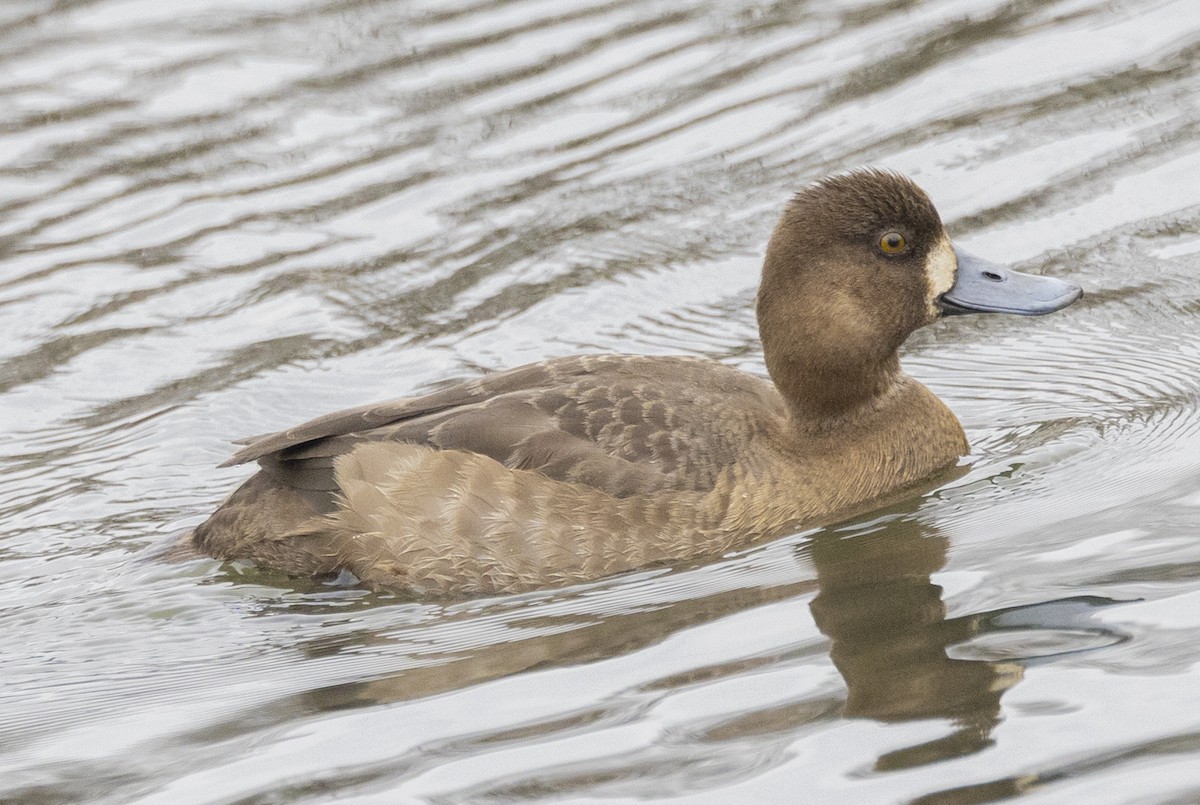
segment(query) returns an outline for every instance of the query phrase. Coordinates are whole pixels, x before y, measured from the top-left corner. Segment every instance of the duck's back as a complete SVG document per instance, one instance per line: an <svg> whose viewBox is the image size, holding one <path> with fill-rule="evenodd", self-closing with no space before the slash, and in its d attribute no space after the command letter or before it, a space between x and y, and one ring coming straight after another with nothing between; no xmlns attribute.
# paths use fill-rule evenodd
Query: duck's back
<svg viewBox="0 0 1200 805"><path fill-rule="evenodd" d="M618 497L665 489L702 491L710 489L719 473L736 462L758 431L783 413L782 402L770 383L716 362L696 358L632 356L576 356L534 364L458 384L422 397L406 398L329 414L288 430L249 439L226 465L259 461L278 482L310 490L336 490L332 472L333 460L367 442L419 444L442 450L463 450L489 457L510 468L531 469L554 479L581 483Z"/></svg>

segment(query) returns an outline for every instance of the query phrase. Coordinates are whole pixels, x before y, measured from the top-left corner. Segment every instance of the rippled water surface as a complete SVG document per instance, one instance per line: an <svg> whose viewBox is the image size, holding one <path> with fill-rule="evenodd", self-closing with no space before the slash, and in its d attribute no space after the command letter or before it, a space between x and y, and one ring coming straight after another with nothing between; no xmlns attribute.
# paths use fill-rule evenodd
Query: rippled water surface
<svg viewBox="0 0 1200 805"><path fill-rule="evenodd" d="M35 802L397 802L630 801L677 797L696 802L1163 803L1200 802L1200 6L1192 0L900 0L851 2L718 0L5 0L0 14L0 799ZM908 172L930 192L958 241L989 258L1081 281L1087 296L1046 319L960 317L919 333L906 346L905 365L958 412L974 445L965 474L930 493L838 526L796 534L702 567L640 573L551 593L434 606L209 560L165 564L155 553L213 509L249 470L217 468L235 437L276 429L339 407L428 390L440 382L583 350L705 355L762 373L752 308L761 249L788 193L816 176L868 162Z"/></svg>

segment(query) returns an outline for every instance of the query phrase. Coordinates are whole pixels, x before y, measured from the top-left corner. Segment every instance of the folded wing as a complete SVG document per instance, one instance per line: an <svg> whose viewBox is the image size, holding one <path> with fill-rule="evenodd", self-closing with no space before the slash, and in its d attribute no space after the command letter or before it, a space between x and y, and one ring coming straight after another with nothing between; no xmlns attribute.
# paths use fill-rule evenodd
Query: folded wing
<svg viewBox="0 0 1200 805"><path fill-rule="evenodd" d="M729 406L731 396L751 395L767 408L774 402L770 385L709 361L617 356L581 356L545 362L461 383L422 397L400 399L333 413L281 432L252 438L227 464L257 461L272 478L296 490L335 491L334 460L366 442L401 442L468 451L488 456L509 467L536 470L552 478L585 484L620 497L661 489L710 490L718 474L734 460L734 445L749 440L756 423L745 405Z"/></svg>

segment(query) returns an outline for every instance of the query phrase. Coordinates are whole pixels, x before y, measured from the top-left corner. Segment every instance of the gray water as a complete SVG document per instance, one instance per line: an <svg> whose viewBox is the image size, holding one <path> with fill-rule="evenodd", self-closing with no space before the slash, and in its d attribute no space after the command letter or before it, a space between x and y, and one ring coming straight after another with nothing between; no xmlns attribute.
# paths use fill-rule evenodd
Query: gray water
<svg viewBox="0 0 1200 805"><path fill-rule="evenodd" d="M1200 801L1200 12L1196 0L957 0L865 2L666 0L4 0L0 19L0 799L35 802L634 802L975 803L1019 797L1030 803L1179 803ZM844 524L796 534L701 567L643 572L556 592L432 605L205 559L168 565L155 554L214 508L249 470L216 469L237 437L280 428L339 407L430 390L439 383L563 354L606 351L702 355L762 373L752 309L761 249L788 194L812 178L865 163L905 171L929 191L958 242L988 258L1080 281L1085 299L1050 318L961 317L918 333L905 348L905 366L957 411L974 446L963 475L934 491Z"/></svg>

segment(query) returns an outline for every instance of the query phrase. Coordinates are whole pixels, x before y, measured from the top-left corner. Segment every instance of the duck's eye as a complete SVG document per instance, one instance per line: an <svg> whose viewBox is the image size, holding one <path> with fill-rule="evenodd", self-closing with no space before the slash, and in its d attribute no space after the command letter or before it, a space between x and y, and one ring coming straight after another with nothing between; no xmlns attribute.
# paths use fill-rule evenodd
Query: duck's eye
<svg viewBox="0 0 1200 805"><path fill-rule="evenodd" d="M887 233L882 236L879 242L879 247L885 254L892 255L896 255L901 253L907 248L907 241L905 237L898 232L893 231Z"/></svg>

